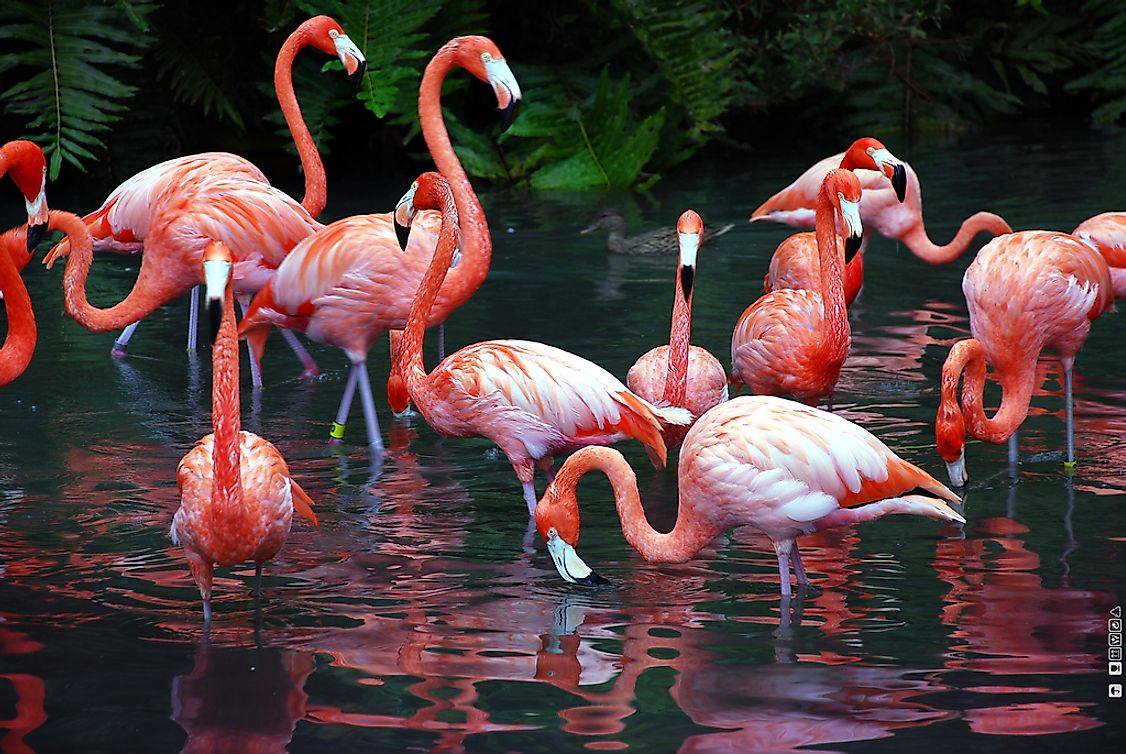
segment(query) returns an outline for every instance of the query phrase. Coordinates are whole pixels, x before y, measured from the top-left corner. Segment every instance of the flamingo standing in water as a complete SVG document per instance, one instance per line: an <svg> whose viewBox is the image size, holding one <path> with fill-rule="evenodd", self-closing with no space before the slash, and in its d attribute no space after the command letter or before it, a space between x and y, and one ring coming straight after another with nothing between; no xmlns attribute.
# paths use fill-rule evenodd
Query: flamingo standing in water
<svg viewBox="0 0 1126 754"><path fill-rule="evenodd" d="M171 159L148 168L121 183L96 211L84 216L96 249L133 253L141 251L148 237L158 199L167 190L176 190L185 183L203 176L240 177L265 184L269 181L259 168L243 157L225 152L208 152ZM301 204L311 220L319 216L327 203L327 181L322 161L311 134L303 119L293 86L292 69L297 53L309 46L339 58L348 74L362 76L366 62L362 53L333 18L321 15L308 19L291 34L281 48L275 63L274 82L280 106L297 148L305 178L305 196ZM296 338L287 333L287 340L301 359L307 374L315 375L318 369ZM195 349L198 298L193 293L188 336L188 350ZM122 358L138 322L128 327L115 342L111 353ZM63 241L47 256L50 262L69 253L67 243Z"/></svg>
<svg viewBox="0 0 1126 754"><path fill-rule="evenodd" d="M212 241L203 252L203 264L213 331L217 328L212 351L213 374L212 409L213 433L202 438L182 459L176 472L182 502L174 517L170 532L173 543L182 545L203 602L205 626L210 624L213 566L229 567L252 559L256 566L256 594L260 592L262 564L276 555L288 537L294 512L317 524L311 500L291 476L283 457L273 444L253 433L240 431L238 352L233 306L233 254L222 242Z"/></svg>
<svg viewBox="0 0 1126 754"><path fill-rule="evenodd" d="M746 309L735 326L731 342L732 364L731 382L737 387L747 384L755 394L785 395L815 406L821 398L831 397L851 344L851 333L847 315L836 234L835 212L841 213L841 230L846 234L845 259L850 259L860 245L862 231L859 209L861 194L860 180L850 171L837 169L829 172L824 178L819 196L815 232L819 255L819 287L812 289L781 289L764 295Z"/></svg>
<svg viewBox="0 0 1126 754"><path fill-rule="evenodd" d="M756 209L750 218L752 222L766 220L788 224L795 227L808 227L814 224L817 192L825 174L837 167L849 167L857 172L864 192L860 214L866 233L861 253L866 246L872 231L905 244L913 254L931 265L950 263L965 252L974 236L981 232L987 232L994 236L1012 232L1010 227L1000 216L987 212L978 212L964 220L954 238L945 246L938 246L930 240L923 222L920 185L916 173L907 162L895 161L903 170L904 180L901 184L892 172L889 176L886 159L891 155L881 155L879 172L870 169L865 153L880 142L862 140L852 144L849 151L825 158L812 166L791 184L774 195ZM850 304L863 283L862 258L859 254L849 263L846 274L846 291ZM779 277L772 259L769 291L783 286L807 287ZM796 264L797 269L813 270L812 263ZM893 179L890 189L884 175ZM854 151L859 143L862 149Z"/></svg>
<svg viewBox="0 0 1126 754"><path fill-rule="evenodd" d="M1082 222L1071 234L1100 253L1108 265L1111 282L1115 298L1126 298L1126 212L1107 212L1092 217Z"/></svg>
<svg viewBox="0 0 1126 754"><path fill-rule="evenodd" d="M0 178L8 175L24 197L27 213L26 229L20 238L18 228L8 231L0 242L0 253L6 253L15 265L17 271L22 270L29 260L35 247L45 232L48 219L48 209L45 190L46 174L46 162L41 148L33 142L26 140L12 140L0 147ZM15 245L15 239L23 240L22 249Z"/></svg>
<svg viewBox="0 0 1126 754"><path fill-rule="evenodd" d="M677 229L679 253L669 345L656 347L642 355L628 371L626 383L630 390L652 403L686 408L695 418L728 398L727 377L719 360L704 348L691 345L691 315L697 253L704 240L703 222L699 214L688 209L678 218ZM663 433L666 447L670 449L679 445L689 427L682 425L665 426Z"/></svg>
<svg viewBox="0 0 1126 754"><path fill-rule="evenodd" d="M585 472L598 468L610 478L624 537L647 561L677 563L689 560L720 533L736 525L751 525L771 538L777 556L783 598L791 595L789 564L791 558L799 587L809 583L795 540L798 536L829 528L874 520L893 513L908 513L961 524L966 520L949 504L961 502L958 496L927 473L897 456L871 433L839 416L772 396L742 396L723 403L698 418L684 440L679 459L679 510L673 530L663 534L650 527L640 501L636 476L621 454L610 448L584 448L567 459L534 511L536 525L562 578L572 583L603 584L607 582L584 563L575 550L581 526L575 488Z"/></svg>
<svg viewBox="0 0 1126 754"><path fill-rule="evenodd" d="M943 366L940 403L936 419L937 450L946 462L952 485L963 486L968 479L964 455L966 431L976 438L995 443L1009 442L1010 467L1015 470L1017 462L1017 429L1027 415L1035 384L1036 362L1041 351L1048 347L1059 353L1064 373L1067 434L1067 466L1074 465L1072 374L1074 359L1090 331L1091 322L1114 303L1108 267L1101 255L1071 235L1046 231L1024 231L994 239L983 247L966 271L963 280L972 337L954 344ZM994 377L1002 386L1001 406L991 419L984 416L983 395L987 361L994 366ZM960 405L957 387L964 371L965 375Z"/></svg>
<svg viewBox="0 0 1126 754"><path fill-rule="evenodd" d="M427 375L423 362L422 345L427 318L452 260L458 235L457 210L451 188L438 173L424 173L398 203L394 221L408 227L418 210L442 209L442 220L436 249L410 310L396 363L409 397L429 424L443 436L483 436L495 442L506 455L522 485L530 516L537 502L533 483L534 463L552 478L552 454L587 445L604 445L629 437L642 440L659 466L665 463L666 450L661 433L663 424L687 424L691 415L682 408L658 408L635 394L600 366L563 350L540 343L517 340L493 340L470 345L448 356Z"/></svg>
<svg viewBox="0 0 1126 754"><path fill-rule="evenodd" d="M816 289L818 281L818 252L814 233L798 233L785 239L772 256L767 274L764 278L764 292L786 288ZM880 142L868 136L854 142L844 154L838 169L855 170L862 169L882 174L890 181L896 197L901 204L905 199L907 187L907 176L905 164L895 156ZM844 279L846 307L850 307L863 285L863 251L870 236L866 234L860 250L844 267ZM867 229L866 207L870 202L868 192L872 189L862 180L861 219ZM871 182L878 186L879 178Z"/></svg>
<svg viewBox="0 0 1126 754"><path fill-rule="evenodd" d="M329 437L341 440L357 383L361 394L369 446L379 452L383 448L366 366L367 351L385 331L403 329L416 291L434 253L439 216L429 212L421 217L406 254L400 250L390 213L351 216L333 223L299 243L279 266L276 276L255 296L238 332L247 339L255 360L260 359L270 328L303 331L312 340L344 349L353 365ZM437 52L425 70L419 92L419 116L424 137L438 169L449 179L461 220L461 261L448 276L429 315L428 325L441 323L479 288L489 270L492 245L484 214L466 174L451 145L443 119L440 100L442 83L451 68L462 67L493 88L506 128L518 108L521 93L513 74L495 44L485 37L473 36L452 39Z"/></svg>

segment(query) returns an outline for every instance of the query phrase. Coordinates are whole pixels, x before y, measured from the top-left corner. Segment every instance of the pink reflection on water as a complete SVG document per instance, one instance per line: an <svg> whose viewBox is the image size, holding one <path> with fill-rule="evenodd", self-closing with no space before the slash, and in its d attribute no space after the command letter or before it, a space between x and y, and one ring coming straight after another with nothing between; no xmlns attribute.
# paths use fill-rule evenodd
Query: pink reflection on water
<svg viewBox="0 0 1126 754"><path fill-rule="evenodd" d="M6 720L0 719L0 731L7 731L0 739L0 751L4 754L33 754L34 750L24 742L24 738L44 724L48 718L45 708L46 689L43 679L34 675L23 673L0 673L0 680L5 681L11 685L15 693L14 717ZM0 627L0 657L38 652L45 646L23 633Z"/></svg>

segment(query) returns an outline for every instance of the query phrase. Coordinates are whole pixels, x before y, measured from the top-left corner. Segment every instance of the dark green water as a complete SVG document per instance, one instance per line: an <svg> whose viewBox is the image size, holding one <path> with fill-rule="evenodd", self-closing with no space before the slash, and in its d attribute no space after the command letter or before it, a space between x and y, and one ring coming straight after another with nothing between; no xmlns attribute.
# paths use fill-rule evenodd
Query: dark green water
<svg viewBox="0 0 1126 754"><path fill-rule="evenodd" d="M1005 477L1005 447L972 443L965 531L903 516L810 537L801 545L816 588L782 617L774 552L765 538L747 529L732 531L683 566L647 565L622 539L603 479L583 483L583 556L616 585L610 592L574 589L559 581L544 547L523 554L526 511L510 465L485 440L439 439L418 416L408 426L394 421L376 390L388 453L380 469L370 467L357 400L343 449L324 443L347 374L344 354L313 344L324 377L308 385L279 338L270 339L265 391L252 400L244 362L244 425L275 442L318 505L320 531L299 523L268 572L259 608L250 596L252 567L219 574L210 643L203 643L198 592L167 530L178 503L175 464L209 430L210 354L190 362L182 348L186 301L170 305L141 325L126 362L109 358L112 335L89 335L61 313L60 273L34 264L24 273L39 317L40 342L30 370L0 392L0 751L401 751L854 751L1105 750L1123 735L1123 700L1108 698L1108 610L1122 602L1126 474L1126 320L1114 312L1097 321L1076 366L1078 471L1068 482L1054 453L1065 443L1058 361L1042 358L1044 382L1020 436L1024 464L1016 487ZM498 336L542 340L587 356L622 377L638 355L667 339L674 261L608 257L601 238L579 235L599 196L542 197L496 192L482 197L494 232L495 254L488 282L446 326L451 347ZM866 259L866 287L852 314L854 345L837 393L838 408L912 461L939 475L944 470L932 441L939 369L951 342L969 332L959 280L971 257L933 269L887 240L876 238ZM962 217L983 208L1003 214L1015 228L1070 229L1091 214L1124 207L1126 137L1085 133L978 137L891 149L911 161L921 179L928 228L937 243L950 239ZM811 146L698 166L666 178L649 197L616 200L639 225L671 224L687 206L735 229L700 253L693 340L729 363L729 335L739 313L758 295L769 254L790 229L745 222L755 205L833 147ZM676 477L652 472L637 443L624 443L655 526L668 528L675 516ZM90 298L102 305L118 299L135 274L135 260L101 256L95 266ZM368 186L331 186L329 215L386 209L407 186L381 187L377 205ZM386 351L378 344L369 363L373 385L386 381ZM50 195L52 207L88 211L96 200ZM9 226L20 209L6 191Z"/></svg>

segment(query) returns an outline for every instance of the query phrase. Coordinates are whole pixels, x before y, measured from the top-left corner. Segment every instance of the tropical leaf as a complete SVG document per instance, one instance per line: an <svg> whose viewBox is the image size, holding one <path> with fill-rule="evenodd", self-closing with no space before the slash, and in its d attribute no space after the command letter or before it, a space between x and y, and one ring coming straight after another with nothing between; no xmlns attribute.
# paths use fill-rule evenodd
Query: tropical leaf
<svg viewBox="0 0 1126 754"><path fill-rule="evenodd" d="M1068 91L1088 93L1097 104L1092 113L1092 120L1099 125L1111 125L1119 122L1126 110L1126 47L1122 41L1126 36L1126 17L1118 0L1091 0L1083 5L1082 19L1089 28L1089 32L1078 45L1090 72L1074 79L1065 86Z"/></svg>
<svg viewBox="0 0 1126 754"><path fill-rule="evenodd" d="M128 3L128 10L77 0L49 0L45 2L6 2L0 10L0 42L7 51L0 55L0 80L8 87L0 94L6 114L22 120L27 136L41 145L48 156L51 179L57 178L64 160L82 170L106 147L99 135L105 133L122 118L135 87L117 78L123 70L139 67L140 55L152 39L136 27L135 19L144 20L155 6L145 3Z"/></svg>

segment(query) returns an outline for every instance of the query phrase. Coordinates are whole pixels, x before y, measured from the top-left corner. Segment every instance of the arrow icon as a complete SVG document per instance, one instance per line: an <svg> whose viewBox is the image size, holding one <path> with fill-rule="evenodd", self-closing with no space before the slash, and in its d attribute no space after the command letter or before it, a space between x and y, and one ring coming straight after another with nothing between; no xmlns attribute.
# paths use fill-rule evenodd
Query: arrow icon
<svg viewBox="0 0 1126 754"><path fill-rule="evenodd" d="M1122 606L1114 606L1110 611L1110 615L1113 617L1118 618L1122 617Z"/></svg>

